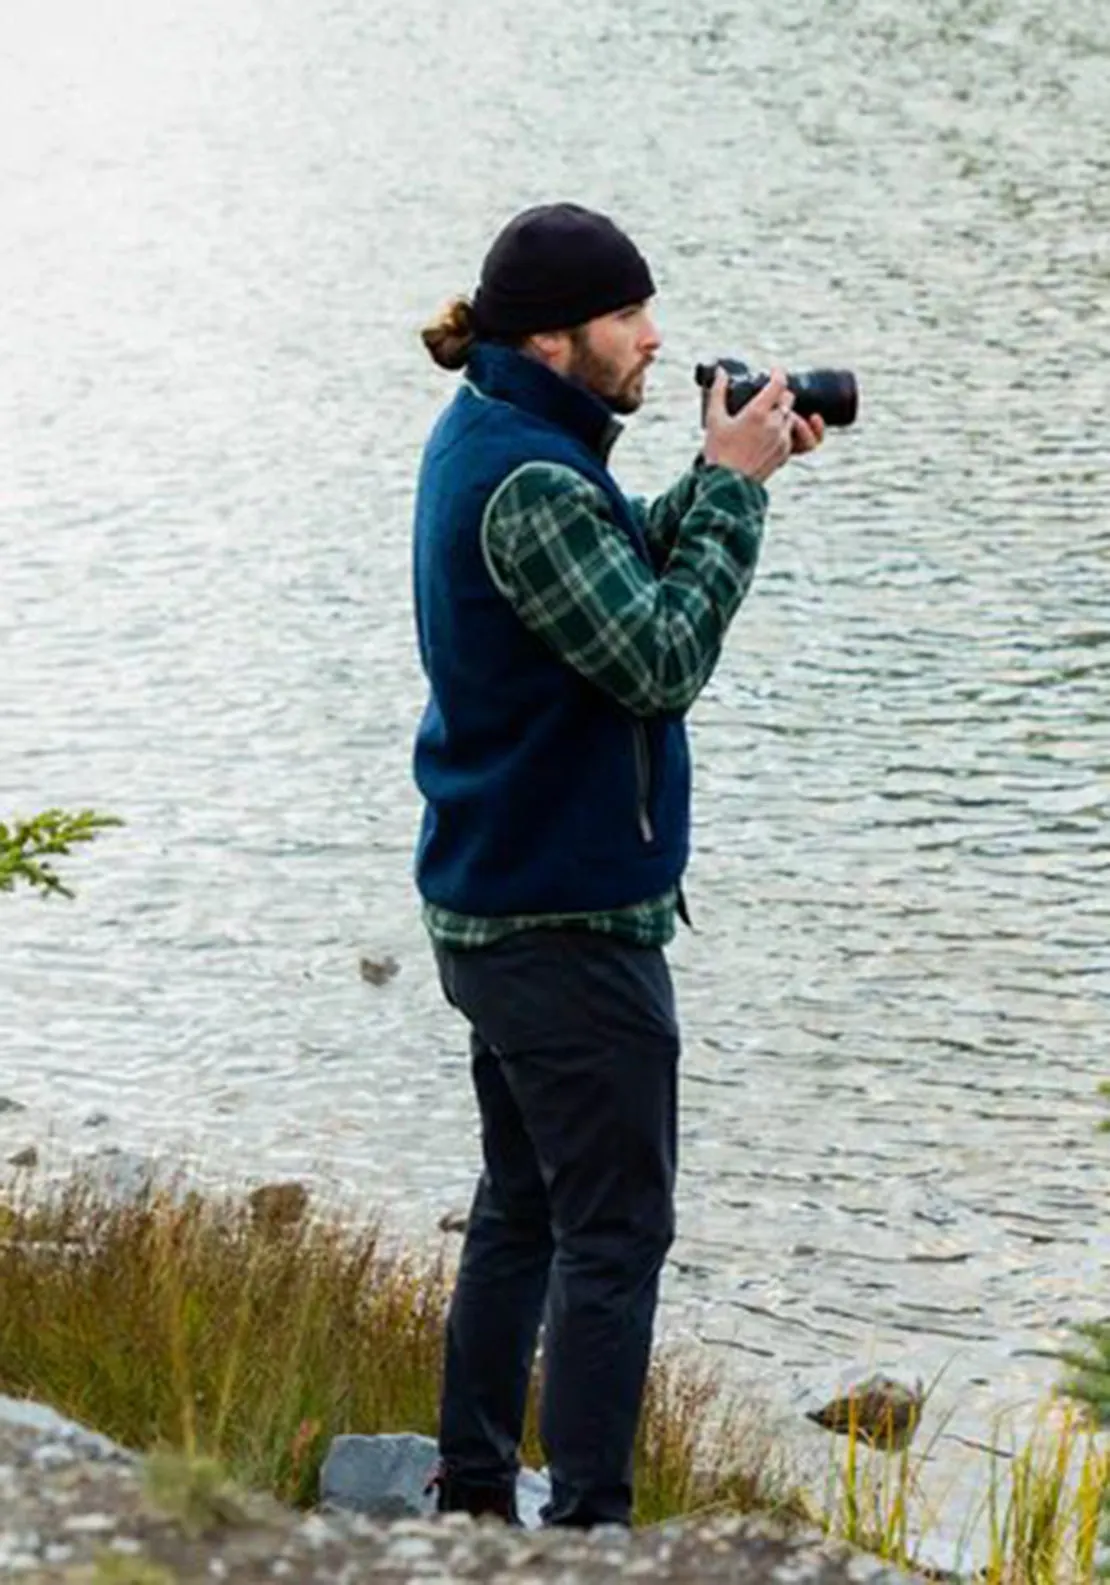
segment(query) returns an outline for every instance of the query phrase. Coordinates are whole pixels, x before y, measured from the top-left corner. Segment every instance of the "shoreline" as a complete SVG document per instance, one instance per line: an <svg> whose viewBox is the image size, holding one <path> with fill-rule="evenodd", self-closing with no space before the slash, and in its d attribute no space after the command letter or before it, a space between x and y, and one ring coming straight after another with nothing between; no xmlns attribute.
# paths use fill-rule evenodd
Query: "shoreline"
<svg viewBox="0 0 1110 1585"><path fill-rule="evenodd" d="M141 1469L124 1454L82 1451L80 1438L57 1429L51 1433L7 1424L0 1400L0 1478L5 1496L4 1531L0 1532L0 1573L32 1576L37 1585L108 1585L180 1585L204 1579L250 1585L286 1578L293 1585L395 1585L433 1577L441 1585L469 1582L540 1585L596 1585L615 1579L653 1579L664 1585L697 1585L740 1580L780 1585L901 1585L918 1578L814 1534L789 1536L764 1520L714 1518L632 1532L523 1532L461 1516L374 1523L357 1515L300 1513L263 1497L243 1497L236 1517L202 1531L158 1511L144 1493Z"/></svg>
<svg viewBox="0 0 1110 1585"><path fill-rule="evenodd" d="M92 1223L80 1223L87 1230L100 1217L117 1218L117 1247L113 1257L125 1272L134 1254L129 1239L146 1237L151 1230L163 1239L179 1240L188 1226L207 1237L203 1224L208 1217L221 1240L240 1239L242 1250L252 1263L280 1255L293 1273L299 1270L298 1264L323 1256L341 1262L343 1241L358 1243L358 1218L341 1221L333 1210L309 1208L309 1197L302 1185L289 1183L265 1185L240 1202L228 1190L220 1198L189 1188L188 1169L161 1160L110 1153L100 1165L117 1169L114 1182L90 1173L87 1162L53 1181L63 1200L67 1191L92 1192ZM744 1441L735 1444L759 1473L758 1480L770 1479L767 1491L807 1493L810 1513L824 1488L826 1522L843 1522L846 1514L837 1510L841 1466L847 1450L843 1441L816 1430L807 1436L800 1426L782 1426L762 1414L753 1418L747 1405L749 1423L744 1428ZM379 1231L371 1235L375 1258L385 1261L383 1272L403 1271L410 1303L418 1303L425 1313L423 1335L416 1339L417 1351L410 1368L416 1372L408 1391L415 1393L413 1415L424 1418L419 1426L415 1418L407 1419L401 1401L380 1425L360 1424L357 1419L331 1425L332 1431L390 1429L426 1430L438 1355L438 1311L451 1271L445 1260L446 1244L435 1257L413 1250L392 1237L379 1242ZM702 1389L692 1385L697 1371L705 1366L704 1351L688 1348L677 1354L673 1377L667 1378L652 1412L655 1416L651 1434L666 1440L675 1431L685 1440L686 1458L696 1442L702 1459L716 1460L714 1416L721 1410L720 1433L725 1444L736 1433L731 1390L727 1396L727 1414L715 1387L709 1398L697 1398ZM980 1549L971 1547L967 1503L961 1499L955 1519L964 1527L949 1534L933 1515L927 1521L917 1555L933 1567L946 1572L967 1567ZM890 1502L890 1478L896 1478L896 1462L858 1448L855 1502L861 1495L870 1503ZM49 1264L61 1250L75 1275L72 1286L79 1286L82 1265L95 1265L96 1251L87 1241L64 1243L65 1221L38 1248ZM26 1221L12 1228L11 1194L0 1193L0 1269L7 1250L9 1259L22 1231L25 1254L32 1245ZM50 1202L50 1184L39 1184L36 1198L34 1173L19 1174L17 1216L29 1213L34 1206ZM916 1489L930 1462L938 1467L931 1473L943 1475L944 1465L933 1456L937 1445L927 1424L918 1439L923 1456L914 1455L913 1478ZM759 1507L770 1499L759 1497L756 1485L744 1505ZM917 1536L918 1528L911 1524L903 1537L903 1547ZM976 1496L982 1497L982 1460L979 1456ZM307 1241L304 1260L297 1251L302 1232ZM323 1447L314 1447L313 1456L319 1469ZM6 1240L3 1227L3 1204L8 1203ZM771 1460L787 1474L769 1474ZM420 1283L430 1284L425 1297L420 1297ZM33 1380L22 1389L36 1396ZM808 1446L812 1455L807 1461L799 1452ZM238 1302L229 1288L226 1304ZM231 1344L225 1335L222 1346L226 1355ZM676 1487L675 1496L664 1501L690 1501L679 1497ZM0 1392L7 1385L0 1373ZM684 1385L683 1371L692 1372ZM910 1468L906 1465L901 1473L904 1480ZM141 1440L132 1440L127 1445L141 1445ZM159 1216L165 1226L159 1235ZM647 1455L654 1457L655 1449L647 1448ZM327 1382L313 1388L318 1393Z"/></svg>

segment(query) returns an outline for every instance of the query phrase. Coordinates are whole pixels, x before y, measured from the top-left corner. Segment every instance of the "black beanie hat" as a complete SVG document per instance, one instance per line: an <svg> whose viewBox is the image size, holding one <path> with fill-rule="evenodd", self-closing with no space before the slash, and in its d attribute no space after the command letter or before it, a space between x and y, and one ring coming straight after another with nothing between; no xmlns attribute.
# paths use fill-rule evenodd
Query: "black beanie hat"
<svg viewBox="0 0 1110 1585"><path fill-rule="evenodd" d="M608 217L570 202L533 207L512 219L498 235L485 258L473 304L478 334L491 339L510 338L569 328L651 297L656 292L647 262L629 238Z"/></svg>

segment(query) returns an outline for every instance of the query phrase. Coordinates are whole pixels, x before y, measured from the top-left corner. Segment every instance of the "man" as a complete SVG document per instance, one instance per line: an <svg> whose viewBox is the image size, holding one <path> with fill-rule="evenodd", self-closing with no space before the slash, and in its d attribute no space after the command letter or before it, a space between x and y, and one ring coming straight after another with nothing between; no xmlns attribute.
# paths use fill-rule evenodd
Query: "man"
<svg viewBox="0 0 1110 1585"><path fill-rule="evenodd" d="M655 286L640 251L608 218L569 203L532 208L508 223L487 254L474 300L458 299L423 334L433 358L467 378L434 427L423 456L415 512L414 577L420 652L431 690L415 746L415 778L426 802L415 868L446 998L468 1020L484 1155L448 1319L440 1433L439 1507L515 1518L514 1489L526 1393L542 1318L545 1327L541 1433L553 1484L547 1524L630 1523L633 1446L650 1352L660 1268L673 1237L679 1032L664 949L685 911L680 884L688 853L690 784L684 716L716 666L726 631L753 577L767 503L764 483L791 455L819 444L822 424L797 417L781 371L738 416L726 413L723 376L711 393L701 459L653 505L623 496L606 465L621 415L636 411L661 340L649 307Z"/></svg>

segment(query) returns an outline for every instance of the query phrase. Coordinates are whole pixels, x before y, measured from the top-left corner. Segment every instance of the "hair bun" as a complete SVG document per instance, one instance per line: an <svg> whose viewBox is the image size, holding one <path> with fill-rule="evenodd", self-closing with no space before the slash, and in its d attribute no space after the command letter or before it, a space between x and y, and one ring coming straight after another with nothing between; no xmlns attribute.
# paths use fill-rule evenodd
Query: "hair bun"
<svg viewBox="0 0 1110 1585"><path fill-rule="evenodd" d="M433 320L422 329L421 337L433 360L441 367L452 370L460 369L465 365L477 334L474 307L470 300L462 295L450 300Z"/></svg>

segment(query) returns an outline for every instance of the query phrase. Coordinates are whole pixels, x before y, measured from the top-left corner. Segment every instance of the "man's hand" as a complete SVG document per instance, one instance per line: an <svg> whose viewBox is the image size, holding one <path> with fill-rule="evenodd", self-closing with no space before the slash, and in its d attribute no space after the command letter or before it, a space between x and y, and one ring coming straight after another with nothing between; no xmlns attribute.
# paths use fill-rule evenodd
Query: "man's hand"
<svg viewBox="0 0 1110 1585"><path fill-rule="evenodd" d="M792 455L812 451L824 438L824 421L816 415L807 421L793 412L794 397L787 387L785 372L780 369L772 370L767 385L735 415L729 415L726 405L727 373L719 367L708 400L703 453L706 463L725 466L763 484Z"/></svg>

